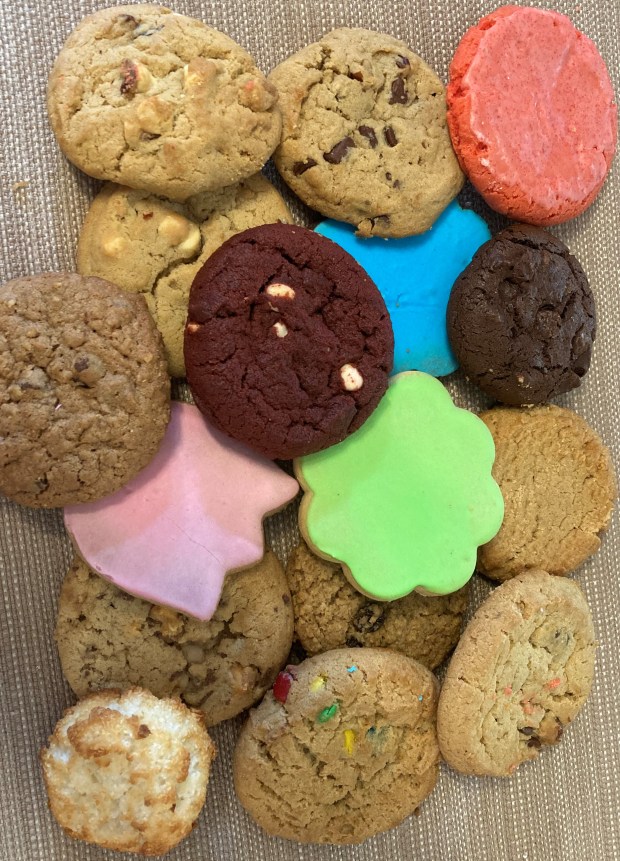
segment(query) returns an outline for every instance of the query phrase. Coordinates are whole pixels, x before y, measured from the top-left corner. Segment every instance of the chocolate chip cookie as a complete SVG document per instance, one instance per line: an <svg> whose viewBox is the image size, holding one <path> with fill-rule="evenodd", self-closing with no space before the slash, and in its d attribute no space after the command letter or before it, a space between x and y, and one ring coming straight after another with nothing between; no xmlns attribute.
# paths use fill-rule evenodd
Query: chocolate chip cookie
<svg viewBox="0 0 620 861"><path fill-rule="evenodd" d="M340 247L309 229L279 224L253 228L233 237L207 260L192 284L185 338L185 357L188 382L197 405L218 429L272 459L288 459L329 447L360 427L373 411L385 391L393 359L393 337L388 312L379 291L361 267Z"/></svg>
<svg viewBox="0 0 620 861"><path fill-rule="evenodd" d="M229 237L250 227L273 222L291 222L292 218L284 201L274 187L259 173L243 182L223 190L196 195L182 204L144 192L112 184L107 185L94 200L84 222L77 250L78 272L105 278L129 291L142 293L162 335L167 354L170 375L184 377L183 337L189 293L193 278L207 258Z"/></svg>
<svg viewBox="0 0 620 861"><path fill-rule="evenodd" d="M80 697L103 688L126 688L138 685L149 689L158 696L179 696L187 705L202 710L208 727L233 717L258 700L272 683L286 659L292 643L293 619L290 595L282 567L273 553L267 552L263 560L252 568L227 576L217 610L209 622L202 622L175 611L133 597L97 575L77 556L65 578L60 597L56 636L63 672L75 693Z"/></svg>
<svg viewBox="0 0 620 861"><path fill-rule="evenodd" d="M434 72L404 43L393 37L363 29L336 29L282 62L268 77L279 91L283 117L282 139L273 159L283 178L307 205L334 219L353 223L362 236L398 237L425 232L462 187L463 176L453 151L447 127L444 86Z"/></svg>
<svg viewBox="0 0 620 861"><path fill-rule="evenodd" d="M36 507L55 507L96 500L121 488L151 460L161 443L168 422L170 386L161 339L141 296L130 295L108 282L71 273L50 273L16 279L0 286L0 492L21 504Z"/></svg>
<svg viewBox="0 0 620 861"><path fill-rule="evenodd" d="M589 367L596 327L594 298L582 267L562 242L543 230L529 225L513 225L499 233L479 249L470 264L455 282L448 305L447 322L449 339L457 359L466 375L490 396L506 404L519 405L542 403L579 386Z"/></svg>
<svg viewBox="0 0 620 861"><path fill-rule="evenodd" d="M593 429L576 412L555 406L540 406L527 409L496 408L480 415L494 438L496 456L492 472L505 500L504 520L497 535L478 551L478 571L496 580L506 580L527 569L542 569L552 574L563 575L573 570L600 547L600 534L609 526L617 491L611 455Z"/></svg>
<svg viewBox="0 0 620 861"><path fill-rule="evenodd" d="M432 673L402 654L380 649L341 649L320 654L282 672L260 705L252 711L241 733L234 753L233 770L236 794L253 818L270 834L302 842L354 844L397 825L417 808L436 785L439 759L435 722L438 685Z"/></svg>
<svg viewBox="0 0 620 861"><path fill-rule="evenodd" d="M220 189L250 176L264 165L280 138L281 120L275 89L265 79L247 52L227 36L203 23L160 6L141 4L105 8L85 18L70 35L54 63L48 85L48 109L52 128L66 157L89 175L181 200L199 192Z"/></svg>
<svg viewBox="0 0 620 861"><path fill-rule="evenodd" d="M430 669L435 669L456 645L467 606L468 587L446 596L425 596L414 592L399 600L388 602L373 601L352 587L343 572L342 567L312 554L305 544L301 543L289 557L286 573L292 594L296 636L304 650L310 655L336 648L362 646L394 649L418 661Z"/></svg>
<svg viewBox="0 0 620 861"><path fill-rule="evenodd" d="M543 571L532 571L521 575L495 589L477 611L465 631L449 665L440 696L438 712L438 734L442 755L451 766L464 773L499 777L511 775L522 762L535 758L542 746L559 742L565 728L578 714L590 692L594 672L595 640L590 610L578 585L570 580L554 577Z"/></svg>

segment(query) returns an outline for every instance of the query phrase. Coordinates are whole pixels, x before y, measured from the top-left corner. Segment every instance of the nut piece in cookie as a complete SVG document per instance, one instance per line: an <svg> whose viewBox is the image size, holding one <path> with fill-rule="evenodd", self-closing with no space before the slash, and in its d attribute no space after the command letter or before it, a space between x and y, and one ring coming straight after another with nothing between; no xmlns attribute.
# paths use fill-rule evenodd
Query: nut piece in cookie
<svg viewBox="0 0 620 861"><path fill-rule="evenodd" d="M361 236L399 237L426 232L461 188L463 179L447 130L444 86L434 72L406 44L390 36L363 29L338 28L282 62L268 76L279 92L283 118L282 139L273 157L283 178L305 203L326 216L355 225Z"/></svg>
<svg viewBox="0 0 620 861"><path fill-rule="evenodd" d="M192 283L185 337L185 358L188 382L197 406L220 430L271 459L288 459L327 448L357 430L373 412L385 391L393 359L393 338L389 315L379 291L361 267L343 249L313 231L292 225L276 224L249 229L231 238L208 259Z"/></svg>
<svg viewBox="0 0 620 861"><path fill-rule="evenodd" d="M529 225L514 225L497 234L476 253L471 263L457 279L451 293L447 311L447 325L450 342L464 373L488 395L510 406L541 403L579 386L589 367L596 327L594 299L585 272L563 243L545 231Z"/></svg>
<svg viewBox="0 0 620 861"><path fill-rule="evenodd" d="M134 688L125 692L107 691L89 696L67 711L56 726L47 747L40 752L50 808L57 821L70 836L111 849L148 855L160 855L170 850L190 832L205 802L210 766L216 752L198 713L189 709L177 700L160 700L145 689Z"/></svg>
<svg viewBox="0 0 620 861"><path fill-rule="evenodd" d="M293 630L293 612L290 594L282 567L273 553L267 551L264 558L251 568L227 576L216 611L208 622L202 622L170 609L131 596L96 574L77 556L65 578L60 596L56 636L63 672L76 695L83 696L104 688L126 688L138 684L159 696L179 696L188 706L201 709L208 727L233 717L259 700L272 683L285 662L291 646Z"/></svg>
<svg viewBox="0 0 620 861"><path fill-rule="evenodd" d="M532 571L520 575L496 588L479 608L469 623L449 664L440 697L438 712L438 733L442 756L453 768L468 774L502 777L512 775L522 762L536 757L542 746L559 742L565 727L577 716L589 695L594 673L595 640L591 615L583 593L575 582L540 571Z"/></svg>
<svg viewBox="0 0 620 861"><path fill-rule="evenodd" d="M160 446L169 418L170 386L161 339L141 297L127 294L110 282L71 273L48 273L15 279L0 286L0 492L22 505L49 508L98 500L120 489L148 464Z"/></svg>
<svg viewBox="0 0 620 861"><path fill-rule="evenodd" d="M432 670L442 662L457 643L467 605L467 587L446 596L427 596L414 592L397 601L389 602L372 601L350 585L341 566L314 555L302 541L289 558L286 573L291 590L295 620L295 634L305 651L310 655L345 646L352 647L360 646L388 648L401 652Z"/></svg>
<svg viewBox="0 0 620 861"><path fill-rule="evenodd" d="M594 430L580 416L568 409L552 406L540 406L529 409L495 408L479 415L493 435L496 453L493 474L505 497L505 516L500 530L490 542L479 549L478 571L495 580L505 580L527 569L541 569L557 575L567 574L581 564L600 547L600 535L609 525L617 493L616 482L610 453Z"/></svg>
<svg viewBox="0 0 620 861"><path fill-rule="evenodd" d="M250 814L269 834L300 842L354 844L395 826L414 811L433 789L438 777L439 754L436 735L437 681L430 671L403 655L383 649L344 649L324 652L280 673L272 690L250 714L234 751L233 772L237 797Z"/></svg>

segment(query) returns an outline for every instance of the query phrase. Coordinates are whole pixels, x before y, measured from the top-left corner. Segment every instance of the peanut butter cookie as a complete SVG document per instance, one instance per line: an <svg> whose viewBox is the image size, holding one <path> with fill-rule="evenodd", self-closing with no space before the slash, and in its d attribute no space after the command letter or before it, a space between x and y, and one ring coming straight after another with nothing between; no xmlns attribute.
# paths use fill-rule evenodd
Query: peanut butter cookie
<svg viewBox="0 0 620 861"><path fill-rule="evenodd" d="M527 569L541 569L557 575L564 575L576 568L600 547L600 534L609 524L616 496L616 484L610 453L593 429L578 415L570 410L555 406L541 406L530 409L495 408L479 415L493 435L496 453L492 474L500 487L505 501L505 513L502 525L496 536L479 550L478 571L493 579L503 581Z"/></svg>
<svg viewBox="0 0 620 861"><path fill-rule="evenodd" d="M0 492L21 504L36 507L55 507L97 500L119 489L148 464L161 444L169 418L170 386L161 339L141 296L130 295L108 282L71 273L50 273L16 279L0 286Z"/></svg>
<svg viewBox="0 0 620 861"><path fill-rule="evenodd" d="M280 673L272 690L251 714L241 733L234 755L233 770L236 791L240 800L259 825L272 835L302 842L355 844L395 826L412 813L434 788L438 775L439 758L435 722L438 685L432 673L402 654L382 649L341 649L320 654Z"/></svg>
<svg viewBox="0 0 620 861"><path fill-rule="evenodd" d="M94 200L84 222L79 241L77 254L78 272L105 278L129 291L142 293L164 340L170 374L175 377L184 377L183 335L192 280L207 258L229 237L248 228L272 222L291 223L292 217L281 195L260 173L225 190L196 195L182 204L144 192L112 184L107 185Z"/></svg>
<svg viewBox="0 0 620 861"><path fill-rule="evenodd" d="M267 552L263 560L252 568L227 576L217 610L209 622L202 622L174 611L131 596L96 574L77 556L66 576L61 592L56 630L56 638L64 674L75 693L80 696L105 688L146 687L158 696L179 696L186 704L203 711L208 727L233 717L259 699L273 682L291 647L293 623L290 595L282 567L273 553Z"/></svg>
<svg viewBox="0 0 620 861"><path fill-rule="evenodd" d="M438 733L442 755L452 767L464 773L499 777L511 775L522 762L535 758L543 745L554 744L560 740L565 726L575 718L588 697L593 679L595 644L591 614L583 594L575 582L539 570L520 575L496 588L478 610L468 625L450 662L440 696L438 712Z"/></svg>
<svg viewBox="0 0 620 861"><path fill-rule="evenodd" d="M139 4L105 8L85 18L70 35L56 60L48 84L48 109L52 128L65 155L82 170L93 176L181 200L200 192L223 188L251 175L264 165L280 138L281 121L275 89L265 79L248 53L230 38L203 23L160 6Z"/></svg>
<svg viewBox="0 0 620 861"><path fill-rule="evenodd" d="M273 159L283 178L307 205L332 218L353 223L362 236L398 237L425 232L459 191L464 181L447 132L445 88L432 70L404 43L393 37L363 29L336 29L282 62L268 77L279 91L283 117L282 139Z"/></svg>

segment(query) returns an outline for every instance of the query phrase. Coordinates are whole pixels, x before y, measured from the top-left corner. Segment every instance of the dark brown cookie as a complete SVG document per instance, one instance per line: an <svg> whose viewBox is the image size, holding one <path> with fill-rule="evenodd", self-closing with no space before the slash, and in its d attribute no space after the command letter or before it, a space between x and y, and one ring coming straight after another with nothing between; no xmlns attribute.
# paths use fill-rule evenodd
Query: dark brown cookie
<svg viewBox="0 0 620 861"><path fill-rule="evenodd" d="M96 500L119 489L148 464L159 447L168 422L170 385L161 338L141 296L131 295L103 279L58 272L16 279L0 286L0 491L20 504L36 507L56 507Z"/></svg>
<svg viewBox="0 0 620 861"><path fill-rule="evenodd" d="M517 405L541 403L577 387L588 370L596 327L594 301L586 276L579 263L559 240L541 229L527 225L514 225L501 232L479 249L471 263L456 281L449 301L447 319L449 339L463 371L489 395L506 404Z"/></svg>
<svg viewBox="0 0 620 861"><path fill-rule="evenodd" d="M380 293L363 269L340 247L312 231L291 225L277 224L252 228L228 240L203 266L192 284L185 338L185 359L188 382L198 407L219 429L272 459L288 459L317 451L338 442L362 425L375 408L386 389L393 358L393 337L389 316Z"/></svg>

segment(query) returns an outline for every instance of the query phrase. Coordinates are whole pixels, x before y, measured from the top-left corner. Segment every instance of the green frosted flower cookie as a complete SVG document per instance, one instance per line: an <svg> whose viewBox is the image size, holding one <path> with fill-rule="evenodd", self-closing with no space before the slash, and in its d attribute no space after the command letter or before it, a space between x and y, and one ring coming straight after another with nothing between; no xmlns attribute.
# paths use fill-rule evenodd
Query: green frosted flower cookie
<svg viewBox="0 0 620 861"><path fill-rule="evenodd" d="M455 407L446 389L438 380L420 372L408 372L395 376L377 409L360 430L338 445L295 461L296 474L306 493L300 508L300 528L307 541L323 557L341 562L350 581L361 591L380 600L395 600L415 590L434 594L447 594L463 587L474 571L478 546L489 541L498 532L503 516L503 499L491 473L494 457L494 442L483 422L469 411Z"/></svg>

